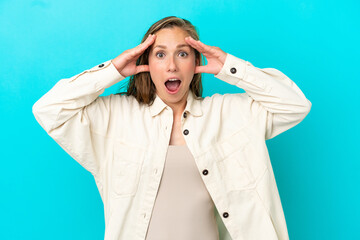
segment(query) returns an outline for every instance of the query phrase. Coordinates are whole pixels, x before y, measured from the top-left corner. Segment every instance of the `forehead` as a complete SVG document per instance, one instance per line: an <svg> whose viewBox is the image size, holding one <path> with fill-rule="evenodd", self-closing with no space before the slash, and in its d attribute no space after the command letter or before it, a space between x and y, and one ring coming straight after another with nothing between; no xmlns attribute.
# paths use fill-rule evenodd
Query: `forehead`
<svg viewBox="0 0 360 240"><path fill-rule="evenodd" d="M167 36L173 35L174 36L184 36L188 35L186 31L179 27L175 26L175 27L168 28L164 28L156 32L155 35L162 36L166 35Z"/></svg>
<svg viewBox="0 0 360 240"><path fill-rule="evenodd" d="M185 41L185 37L190 35L187 32L178 27L174 27L172 28L168 28L162 29L155 33L156 37L155 41L152 45L151 47L152 49L158 46L160 46L160 48L176 48L180 47L189 46Z"/></svg>

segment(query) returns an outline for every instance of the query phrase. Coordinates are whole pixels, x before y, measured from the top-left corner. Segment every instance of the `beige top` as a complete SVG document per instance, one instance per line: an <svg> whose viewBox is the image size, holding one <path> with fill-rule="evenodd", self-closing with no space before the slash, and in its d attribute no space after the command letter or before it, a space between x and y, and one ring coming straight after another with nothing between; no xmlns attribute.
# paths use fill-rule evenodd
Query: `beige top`
<svg viewBox="0 0 360 240"><path fill-rule="evenodd" d="M219 240L219 234L214 211L214 204L207 190L200 174L198 170L194 159L187 145L169 145L163 173L151 218L147 234L146 240L197 240L201 239L212 240Z"/></svg>

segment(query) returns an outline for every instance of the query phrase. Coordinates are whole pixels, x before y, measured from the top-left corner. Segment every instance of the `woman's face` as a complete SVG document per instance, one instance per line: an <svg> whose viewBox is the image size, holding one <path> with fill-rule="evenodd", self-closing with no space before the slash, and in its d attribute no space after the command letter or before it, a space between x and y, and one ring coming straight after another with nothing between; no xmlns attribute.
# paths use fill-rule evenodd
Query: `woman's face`
<svg viewBox="0 0 360 240"><path fill-rule="evenodd" d="M148 57L150 74L153 82L156 88L156 92L162 100L168 104L172 105L186 101L187 96L190 84L193 78L196 65L195 60L195 52L193 48L185 42L185 37L190 35L179 27L170 28L162 29L155 33L156 37L155 42L150 46L149 59ZM167 89L165 82L170 78L177 78L181 80L180 86L176 93L170 93Z"/></svg>

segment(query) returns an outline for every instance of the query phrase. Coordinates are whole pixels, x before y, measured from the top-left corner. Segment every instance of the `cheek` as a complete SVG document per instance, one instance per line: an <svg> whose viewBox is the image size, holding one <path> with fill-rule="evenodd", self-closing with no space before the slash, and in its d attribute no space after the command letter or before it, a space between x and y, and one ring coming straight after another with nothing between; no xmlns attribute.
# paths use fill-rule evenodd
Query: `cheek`
<svg viewBox="0 0 360 240"><path fill-rule="evenodd" d="M193 74L195 70L195 66L196 67L194 62L192 61L188 61L190 62L186 62L183 66L183 68L185 71Z"/></svg>
<svg viewBox="0 0 360 240"><path fill-rule="evenodd" d="M195 65L194 61L191 61L187 63L186 66L183 67L186 68L186 69L187 74L188 72L187 77L189 81L189 85L190 84L194 76L195 72L196 65Z"/></svg>
<svg viewBox="0 0 360 240"><path fill-rule="evenodd" d="M162 64L157 61L157 60L153 58L149 58L149 67L150 71L156 72L160 70L161 70L161 68Z"/></svg>
<svg viewBox="0 0 360 240"><path fill-rule="evenodd" d="M159 64L156 63L156 61L151 61L149 58L149 72L152 80L155 85L156 85L160 84L161 80L161 69L159 68Z"/></svg>
<svg viewBox="0 0 360 240"><path fill-rule="evenodd" d="M160 75L161 71L161 69L160 69L158 64L149 64L149 69L150 75L151 75L153 79L157 79Z"/></svg>
<svg viewBox="0 0 360 240"><path fill-rule="evenodd" d="M186 63L188 69L192 69L194 70L196 66L196 65L195 61L196 63L195 58L193 55L191 58L190 57Z"/></svg>

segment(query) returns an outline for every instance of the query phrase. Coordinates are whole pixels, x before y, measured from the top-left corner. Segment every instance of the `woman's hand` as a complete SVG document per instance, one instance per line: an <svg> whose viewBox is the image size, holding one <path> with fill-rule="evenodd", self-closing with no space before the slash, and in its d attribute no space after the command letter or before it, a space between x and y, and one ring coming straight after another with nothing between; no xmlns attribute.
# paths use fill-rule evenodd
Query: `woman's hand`
<svg viewBox="0 0 360 240"><path fill-rule="evenodd" d="M137 66L136 63L137 59L143 54L146 49L154 43L156 36L157 35L152 35L150 34L146 40L142 43L135 47L131 49L126 50L118 56L115 59L111 60L113 64L117 69L122 76L126 77L137 74L137 73L142 72L148 72L149 70L149 66L147 65L141 65Z"/></svg>
<svg viewBox="0 0 360 240"><path fill-rule="evenodd" d="M210 46L203 44L200 40L196 41L196 40L189 36L185 38L185 40L189 45L197 50L205 56L207 60L207 65L203 66L197 66L195 69L195 74L198 73L208 73L213 74L215 75L219 73L223 66L225 62L226 56L227 54L218 47Z"/></svg>

